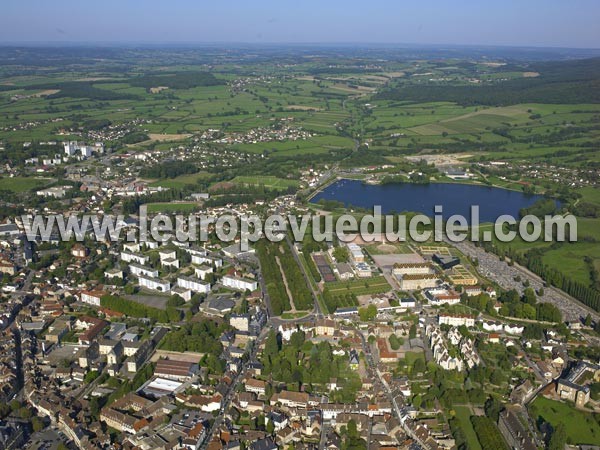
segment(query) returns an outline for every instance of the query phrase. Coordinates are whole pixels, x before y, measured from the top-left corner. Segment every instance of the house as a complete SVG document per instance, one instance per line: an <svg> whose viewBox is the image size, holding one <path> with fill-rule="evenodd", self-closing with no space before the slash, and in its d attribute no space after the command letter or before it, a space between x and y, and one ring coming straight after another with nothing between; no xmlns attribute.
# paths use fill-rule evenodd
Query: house
<svg viewBox="0 0 600 450"><path fill-rule="evenodd" d="M76 258L82 259L87 257L88 253L88 249L81 244L77 243L71 248L71 255L75 257Z"/></svg>
<svg viewBox="0 0 600 450"><path fill-rule="evenodd" d="M0 273L3 273L9 275L14 275L16 272L16 268L14 264L8 261L0 261Z"/></svg>
<svg viewBox="0 0 600 450"><path fill-rule="evenodd" d="M333 336L336 328L334 320L326 319L321 319L316 322L315 327L315 331L316 335L321 336Z"/></svg>
<svg viewBox="0 0 600 450"><path fill-rule="evenodd" d="M104 272L104 276L107 280L118 279L123 279L123 271L119 269L110 269Z"/></svg>
<svg viewBox="0 0 600 450"><path fill-rule="evenodd" d="M255 378L251 378L245 381L245 389L247 392L251 392L256 394L259 395L264 395L266 391L266 384L264 381L253 379Z"/></svg>
<svg viewBox="0 0 600 450"><path fill-rule="evenodd" d="M232 314L230 317L230 325L234 328L240 331L245 331L245 332L249 331L250 318L250 314Z"/></svg>
<svg viewBox="0 0 600 450"><path fill-rule="evenodd" d="M191 395L183 399L179 398L179 396L176 397L177 401L182 401L186 405L193 408L197 408L205 412L210 413L221 410L222 404L222 395L218 393L214 395Z"/></svg>
<svg viewBox="0 0 600 450"><path fill-rule="evenodd" d="M284 413L273 411L265 417L267 423L272 422L274 426L274 430L277 431L281 430L288 425L288 418Z"/></svg>
<svg viewBox="0 0 600 450"><path fill-rule="evenodd" d="M278 403L285 407L292 408L306 408L308 405L309 396L308 393L302 392L296 392L284 390L279 393L272 396L270 400L271 405L275 405Z"/></svg>
<svg viewBox="0 0 600 450"><path fill-rule="evenodd" d="M347 243L346 246L350 254L350 258L352 262L356 263L360 263L365 262L365 257L360 246L354 243Z"/></svg>
<svg viewBox="0 0 600 450"><path fill-rule="evenodd" d="M79 335L78 339L79 345L89 345L98 338L101 333L109 324L109 323L101 319L89 317L85 317L81 319L78 319L77 324L81 327L83 322L83 327L88 327L83 333Z"/></svg>
<svg viewBox="0 0 600 450"><path fill-rule="evenodd" d="M281 335L284 342L286 342L290 341L292 334L299 330L298 329L297 325L292 323L283 323L278 326L278 331Z"/></svg>
<svg viewBox="0 0 600 450"><path fill-rule="evenodd" d="M430 288L425 291L425 295L431 304L435 306L439 306L445 304L450 305L454 305L460 303L460 295L456 292L450 289L442 287L438 287L436 288Z"/></svg>
<svg viewBox="0 0 600 450"><path fill-rule="evenodd" d="M96 306L100 306L101 299L106 293L100 290L95 290L93 291L82 291L80 298L82 302Z"/></svg>
<svg viewBox="0 0 600 450"><path fill-rule="evenodd" d="M518 335L522 335L522 334L524 330L524 326L517 325L513 324L505 324L504 326L504 330L507 334Z"/></svg>
<svg viewBox="0 0 600 450"><path fill-rule="evenodd" d="M351 349L349 353L349 363L350 367L354 370L357 370L359 366L359 356L356 350L355 349Z"/></svg>
<svg viewBox="0 0 600 450"><path fill-rule="evenodd" d="M279 447L277 445L271 438L263 438L265 439L260 439L255 441L255 442L250 445L250 450L278 450Z"/></svg>
<svg viewBox="0 0 600 450"><path fill-rule="evenodd" d="M106 423L110 427L120 431L132 434L136 432L134 426L137 421L135 417L122 413L111 408L104 408L100 415L100 420Z"/></svg>

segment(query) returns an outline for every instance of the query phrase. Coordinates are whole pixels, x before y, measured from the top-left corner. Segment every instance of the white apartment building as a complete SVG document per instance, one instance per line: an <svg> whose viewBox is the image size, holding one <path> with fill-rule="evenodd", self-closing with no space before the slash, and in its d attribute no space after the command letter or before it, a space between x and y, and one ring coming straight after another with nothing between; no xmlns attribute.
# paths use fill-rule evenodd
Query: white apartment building
<svg viewBox="0 0 600 450"><path fill-rule="evenodd" d="M152 278L157 278L159 274L158 270L157 270L143 266L138 264L133 263L129 266L132 274L138 277L140 276L144 276Z"/></svg>
<svg viewBox="0 0 600 450"><path fill-rule="evenodd" d="M205 293L206 294L210 292L210 284L205 283L198 279L190 277L186 277L180 276L177 280L177 286L188 289L195 292Z"/></svg>
<svg viewBox="0 0 600 450"><path fill-rule="evenodd" d="M138 283L140 287L144 287L148 289L157 291L162 292L170 292L170 283L166 281L156 278L143 276L139 276Z"/></svg>
<svg viewBox="0 0 600 450"><path fill-rule="evenodd" d="M459 326L464 325L468 327L473 327L475 324L475 319L473 316L465 315L453 315L445 314L438 316L438 322L441 326L441 324L447 324L453 326Z"/></svg>
<svg viewBox="0 0 600 450"><path fill-rule="evenodd" d="M120 256L122 261L123 261L131 263L132 262L137 263L141 265L146 265L149 259L147 256L141 255L136 253L124 251L122 251Z"/></svg>
<svg viewBox="0 0 600 450"><path fill-rule="evenodd" d="M393 267L392 272L395 276L404 275L429 274L434 272L433 271L431 264L427 262L423 262L421 263L396 263Z"/></svg>
<svg viewBox="0 0 600 450"><path fill-rule="evenodd" d="M224 276L221 281L224 286L234 289L239 290L243 290L255 291L258 287L258 283L255 281L233 276Z"/></svg>

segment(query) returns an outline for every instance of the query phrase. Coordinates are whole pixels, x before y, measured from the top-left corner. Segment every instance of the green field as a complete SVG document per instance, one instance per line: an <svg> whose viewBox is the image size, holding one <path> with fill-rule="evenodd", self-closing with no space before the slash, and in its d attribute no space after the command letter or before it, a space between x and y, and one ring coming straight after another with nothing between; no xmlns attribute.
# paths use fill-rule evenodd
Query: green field
<svg viewBox="0 0 600 450"><path fill-rule="evenodd" d="M33 189L40 188L51 183L53 180L48 178L26 177L8 177L4 178L0 178L0 190L6 190L19 193L29 191Z"/></svg>
<svg viewBox="0 0 600 450"><path fill-rule="evenodd" d="M466 406L455 406L454 409L456 413L456 417L459 421L461 429L465 436L469 450L483 450L480 444L472 424L470 420L472 413L470 408Z"/></svg>
<svg viewBox="0 0 600 450"><path fill-rule="evenodd" d="M160 186L170 188L183 188L188 185L194 185L199 182L206 179L210 178L210 174L204 172L200 172L195 174L183 175L170 179L158 180L151 183L150 182L150 186Z"/></svg>
<svg viewBox="0 0 600 450"><path fill-rule="evenodd" d="M563 402L551 400L544 397L538 397L530 407L530 412L534 421L541 419L555 426L562 422L565 425L568 438L568 443L575 444L599 445L600 441L600 421L590 413L578 410L573 406Z"/></svg>
<svg viewBox="0 0 600 450"><path fill-rule="evenodd" d="M257 186L263 186L268 189L284 190L290 187L298 187L298 181L294 180L285 179L279 178L272 176L237 176L230 182L237 184Z"/></svg>

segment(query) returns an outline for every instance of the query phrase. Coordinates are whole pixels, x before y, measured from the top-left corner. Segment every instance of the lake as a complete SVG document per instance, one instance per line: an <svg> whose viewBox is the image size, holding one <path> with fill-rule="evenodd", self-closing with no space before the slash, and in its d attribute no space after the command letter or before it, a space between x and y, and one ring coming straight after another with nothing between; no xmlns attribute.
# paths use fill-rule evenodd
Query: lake
<svg viewBox="0 0 600 450"><path fill-rule="evenodd" d="M498 216L506 214L511 215L518 219L520 209L531 205L544 197L537 195L528 195L521 192L485 186L462 184L440 183L423 184L399 183L380 185L370 185L358 180L352 180L342 179L337 181L315 195L311 201L316 204L320 200L335 200L343 203L347 206L361 207L371 210L374 205L380 205L383 213L411 211L425 214L433 218L435 205L443 205L443 217L447 218L454 214L461 214L469 220L471 205L479 205L480 211L480 222L494 222Z"/></svg>

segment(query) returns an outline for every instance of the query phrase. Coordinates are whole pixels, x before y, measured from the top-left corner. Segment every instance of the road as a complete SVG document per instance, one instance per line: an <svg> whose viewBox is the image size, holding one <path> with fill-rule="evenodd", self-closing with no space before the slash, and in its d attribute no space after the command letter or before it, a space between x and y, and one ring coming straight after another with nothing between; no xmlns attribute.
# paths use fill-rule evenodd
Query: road
<svg viewBox="0 0 600 450"><path fill-rule="evenodd" d="M223 420L225 414L224 412L228 409L232 399L245 373L248 362L253 361L262 342L273 327L270 325L266 325L263 329L252 346L248 360L242 363L240 370L235 378L230 385L223 399L221 409L222 413L217 416L212 424L209 428L204 441L199 448L199 450L203 450L207 448L215 431L219 428Z"/></svg>
<svg viewBox="0 0 600 450"><path fill-rule="evenodd" d="M311 291L313 297L314 307L314 313L317 318L323 318L324 315L319 302L318 295L314 288L310 278L310 274L307 273L304 266L301 261L296 248L291 241L288 234L286 237L286 242L290 248L296 262L300 268L304 277L305 282Z"/></svg>
<svg viewBox="0 0 600 450"><path fill-rule="evenodd" d="M423 449L428 449L429 447L419 439L411 428L402 419L401 406L404 406L403 402L400 407L396 397L393 394L388 384L377 367L371 349L371 347L368 343L364 335L360 330L356 330L361 339L365 356L369 367L369 374L374 381L378 380L382 384L383 390L394 407L394 411L406 434L419 444ZM377 374L377 379L373 378L373 374Z"/></svg>

